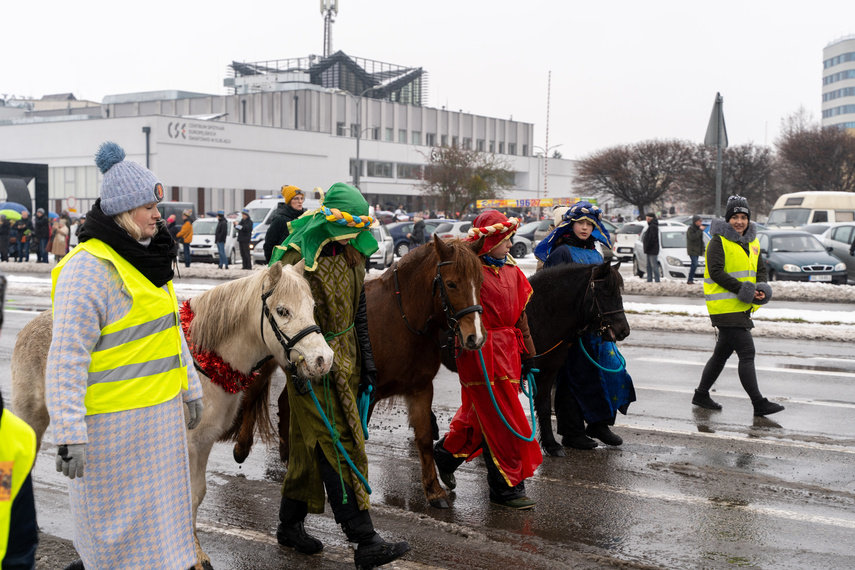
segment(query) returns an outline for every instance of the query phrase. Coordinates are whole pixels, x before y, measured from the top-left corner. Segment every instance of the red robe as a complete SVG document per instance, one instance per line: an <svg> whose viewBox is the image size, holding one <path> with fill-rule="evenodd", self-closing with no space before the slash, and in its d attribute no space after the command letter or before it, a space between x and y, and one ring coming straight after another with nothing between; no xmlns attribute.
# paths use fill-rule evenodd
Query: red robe
<svg viewBox="0 0 855 570"><path fill-rule="evenodd" d="M531 436L532 426L519 399L520 389L521 354L527 352L523 342L523 334L516 325L524 315L524 310L533 290L519 267L507 264L500 268L483 265L484 280L481 290L481 303L484 309L483 320L487 333L487 339L481 350L495 399L505 418L512 428L522 436ZM468 461L480 454L482 439L486 440L492 455L509 486L514 486L531 476L543 460L538 441L525 442L511 433L501 420L490 397L477 351L462 351L457 361L461 387L462 405L453 418L442 446L456 457L466 457Z"/></svg>

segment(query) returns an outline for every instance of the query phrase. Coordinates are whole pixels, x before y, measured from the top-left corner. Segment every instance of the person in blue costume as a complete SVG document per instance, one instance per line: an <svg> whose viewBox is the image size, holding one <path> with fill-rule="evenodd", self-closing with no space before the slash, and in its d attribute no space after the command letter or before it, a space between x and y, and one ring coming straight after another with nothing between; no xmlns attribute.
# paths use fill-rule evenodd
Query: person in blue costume
<svg viewBox="0 0 855 570"><path fill-rule="evenodd" d="M571 343L564 366L559 371L556 380L555 407L558 430L564 446L587 450L597 447L597 439L608 445L622 445L622 438L610 430L609 426L614 425L617 411L625 414L630 403L636 399L631 378L617 353L615 344L603 340L599 334L587 333L581 336L585 354L578 342ZM566 263L587 264L603 264L603 257L596 249L597 241L611 249L611 237L602 223L602 211L591 203L582 201L575 204L564 214L560 223L535 249L535 256L544 261L544 268ZM587 357L597 361L599 368ZM619 371L611 372L602 369Z"/></svg>

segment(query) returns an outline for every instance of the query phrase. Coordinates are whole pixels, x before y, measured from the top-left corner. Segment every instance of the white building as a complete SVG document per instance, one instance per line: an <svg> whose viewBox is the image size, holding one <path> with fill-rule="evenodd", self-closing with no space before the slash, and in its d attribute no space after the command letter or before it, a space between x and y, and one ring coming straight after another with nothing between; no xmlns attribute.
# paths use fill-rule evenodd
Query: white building
<svg viewBox="0 0 855 570"><path fill-rule="evenodd" d="M515 187L503 198L529 200L544 197L543 158L534 154L534 124L412 104L420 102L426 78L420 68L403 68L351 58L339 51L328 58L316 57L249 64L232 64L232 75L223 81L233 94L213 95L175 91L161 91L106 96L100 105L61 104L0 107L0 161L48 164L50 207L54 212L71 207L85 212L97 198L101 176L92 159L100 143L113 140L125 148L129 159L148 166L164 184L167 199L194 202L200 212L222 209L233 212L260 195L276 194L283 184L294 184L304 189L327 188L338 181L355 181L357 152L361 166L359 185L369 203L392 207L402 202L410 211L432 206L423 199L419 183L428 152L434 145L458 145L502 156L515 173ZM548 159L548 197L572 196L573 161Z"/></svg>
<svg viewBox="0 0 855 570"><path fill-rule="evenodd" d="M832 126L849 129L855 129L855 35L849 35L829 43L823 50L822 121L823 127Z"/></svg>

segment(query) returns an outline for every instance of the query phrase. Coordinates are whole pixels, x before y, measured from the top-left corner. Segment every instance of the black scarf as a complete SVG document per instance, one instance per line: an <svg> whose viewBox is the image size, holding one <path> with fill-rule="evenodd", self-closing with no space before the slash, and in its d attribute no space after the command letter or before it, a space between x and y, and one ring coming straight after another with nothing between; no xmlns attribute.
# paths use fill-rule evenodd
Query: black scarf
<svg viewBox="0 0 855 570"><path fill-rule="evenodd" d="M177 245L163 224L159 222L157 232L146 247L136 240L100 209L100 197L86 216L84 224L79 235L79 241L82 243L90 239L99 239L111 247L123 258L159 288L173 279L173 261L177 254Z"/></svg>
<svg viewBox="0 0 855 570"><path fill-rule="evenodd" d="M575 247L585 249L595 249L595 239L593 236L589 236L586 240L582 240L571 231L561 236L562 243L571 247Z"/></svg>

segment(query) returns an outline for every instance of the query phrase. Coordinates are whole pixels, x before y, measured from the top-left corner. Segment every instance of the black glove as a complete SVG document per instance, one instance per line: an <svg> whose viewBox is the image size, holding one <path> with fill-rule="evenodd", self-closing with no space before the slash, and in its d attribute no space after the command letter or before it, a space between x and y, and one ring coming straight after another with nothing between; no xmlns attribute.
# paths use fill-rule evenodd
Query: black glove
<svg viewBox="0 0 855 570"><path fill-rule="evenodd" d="M535 374L540 371L535 368L535 363L533 358L525 360L522 361L521 377L524 379L527 378L528 374L533 372Z"/></svg>
<svg viewBox="0 0 855 570"><path fill-rule="evenodd" d="M358 389L358 396L360 396L364 393L370 391L372 395L376 389L376 372L372 370L370 371L363 371Z"/></svg>

